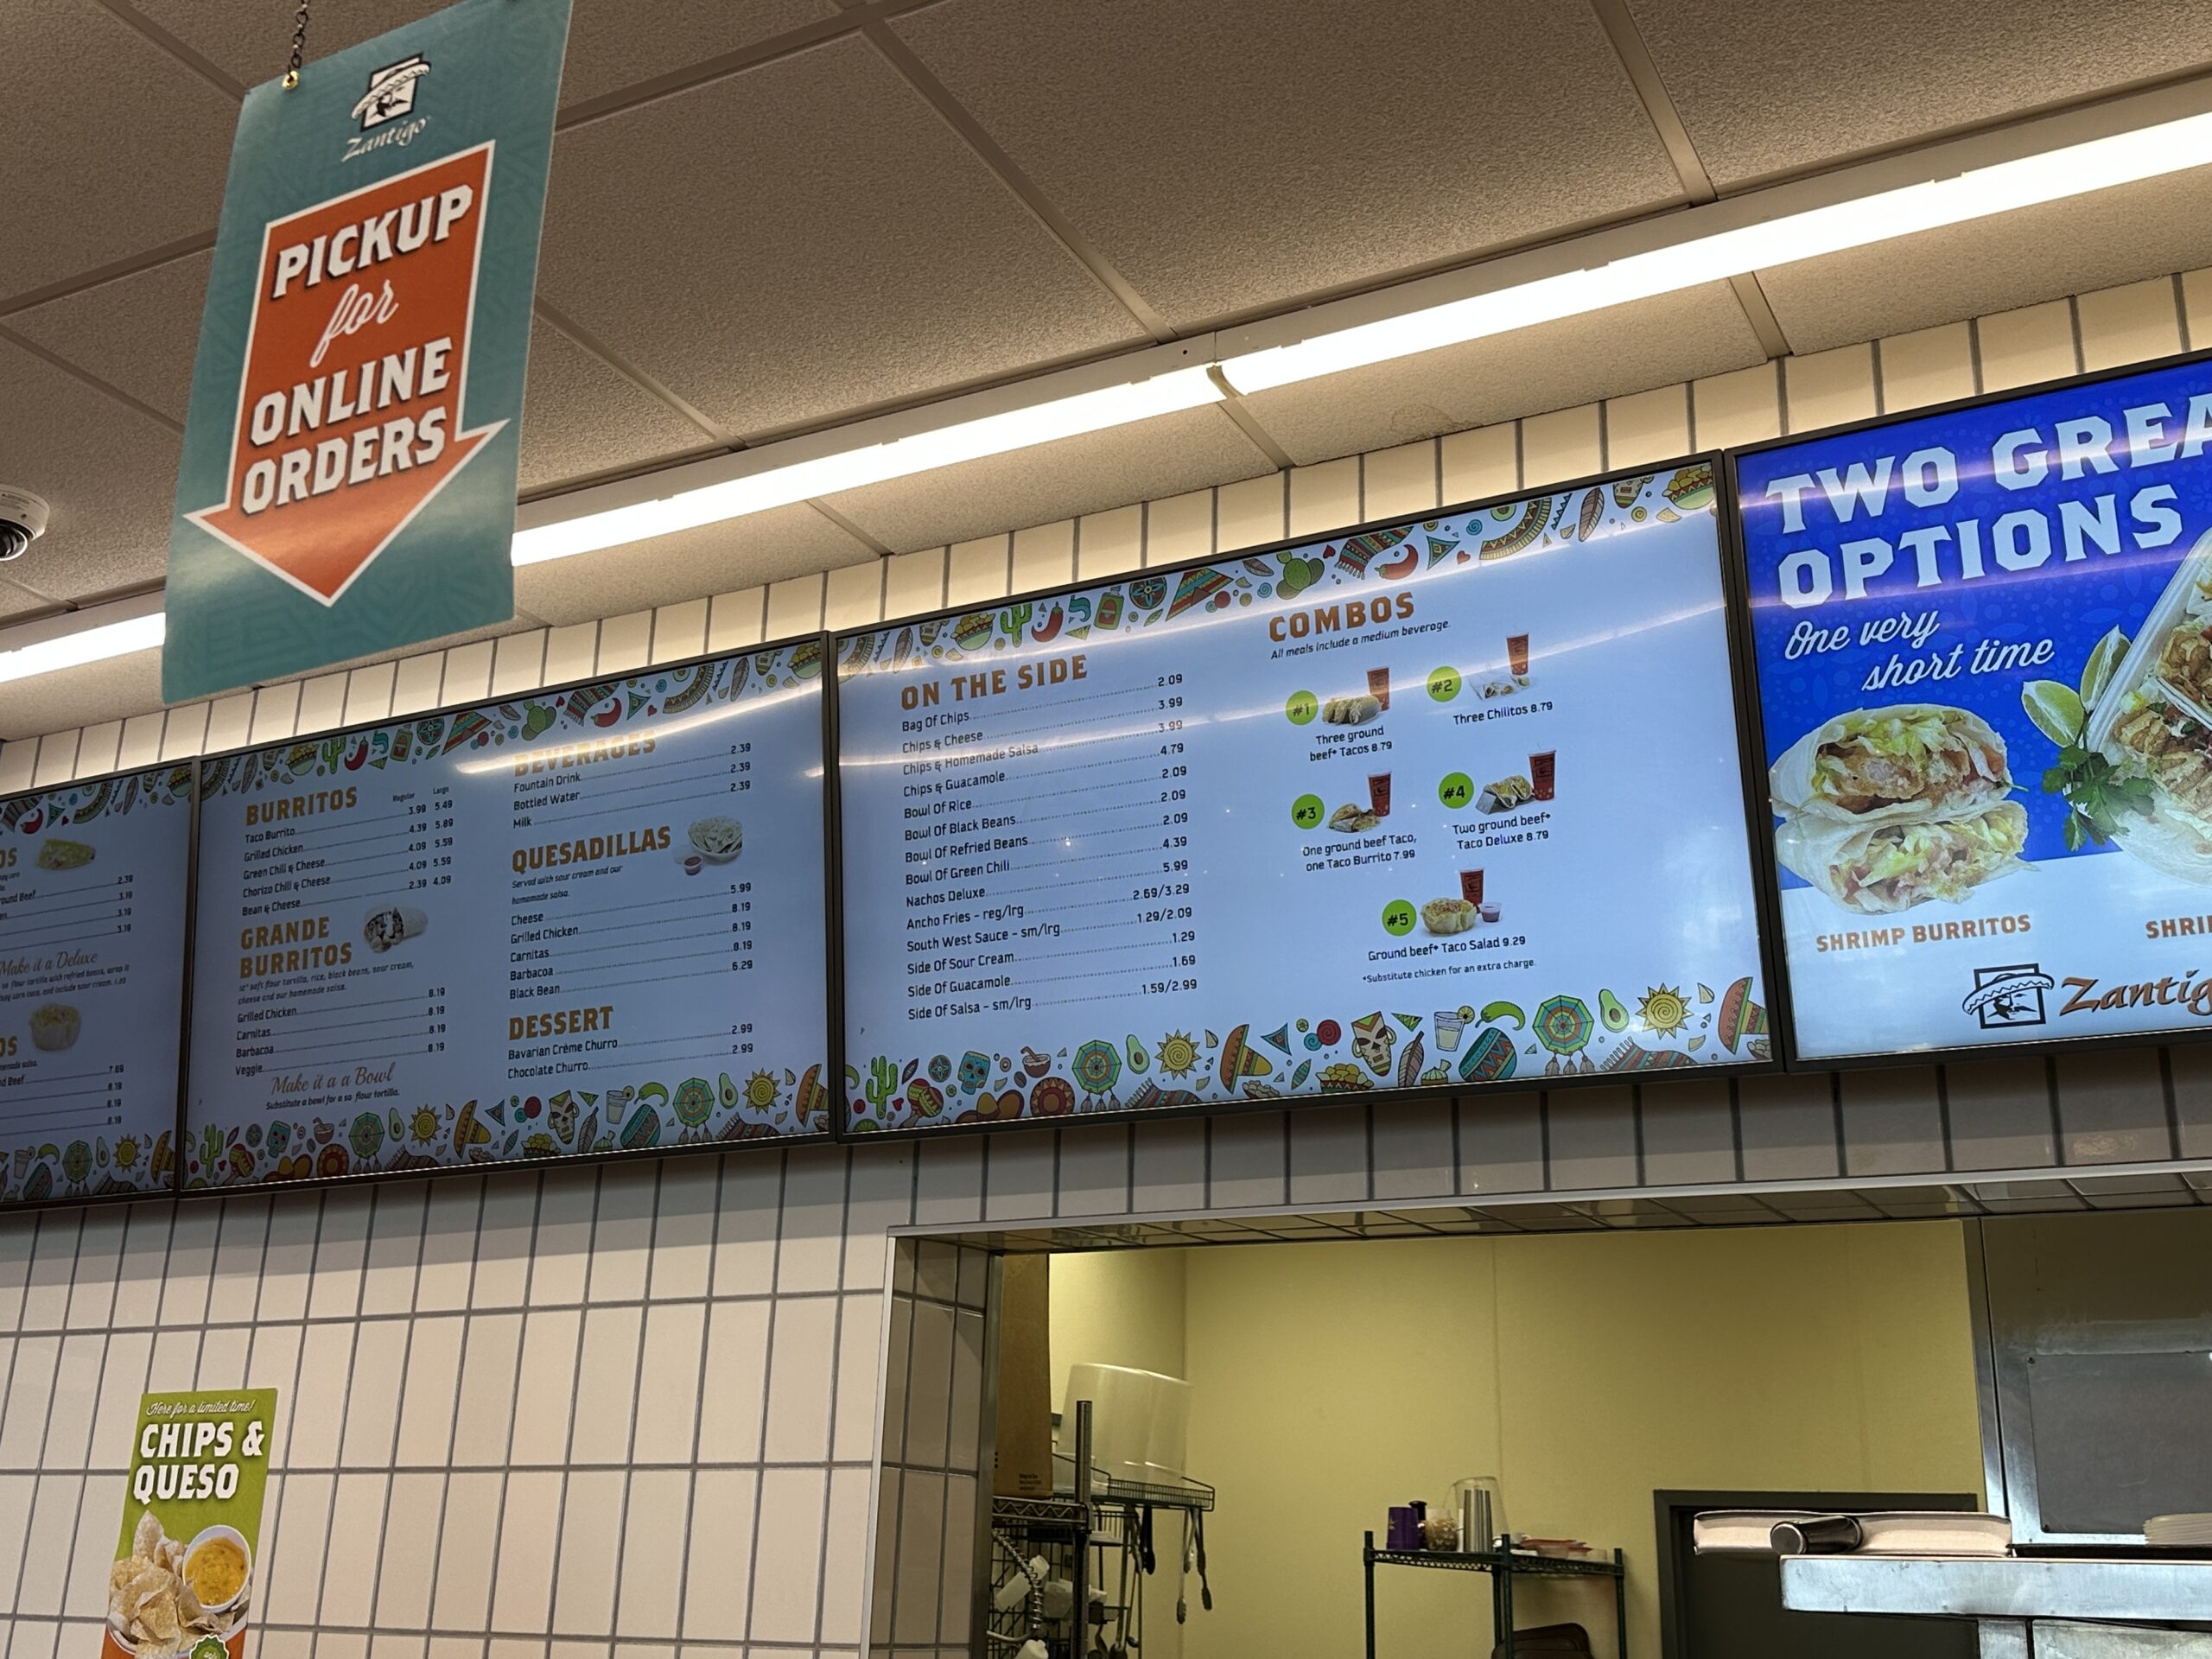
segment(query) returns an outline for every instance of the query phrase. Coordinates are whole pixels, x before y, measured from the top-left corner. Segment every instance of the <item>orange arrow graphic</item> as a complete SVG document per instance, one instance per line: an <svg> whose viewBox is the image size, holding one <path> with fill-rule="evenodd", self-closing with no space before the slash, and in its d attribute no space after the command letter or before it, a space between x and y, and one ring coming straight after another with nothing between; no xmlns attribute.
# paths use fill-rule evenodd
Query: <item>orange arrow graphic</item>
<svg viewBox="0 0 2212 1659"><path fill-rule="evenodd" d="M265 230L224 501L185 516L232 547L327 606L334 603L505 422L461 430L469 336L493 148L489 143L271 222Z"/></svg>

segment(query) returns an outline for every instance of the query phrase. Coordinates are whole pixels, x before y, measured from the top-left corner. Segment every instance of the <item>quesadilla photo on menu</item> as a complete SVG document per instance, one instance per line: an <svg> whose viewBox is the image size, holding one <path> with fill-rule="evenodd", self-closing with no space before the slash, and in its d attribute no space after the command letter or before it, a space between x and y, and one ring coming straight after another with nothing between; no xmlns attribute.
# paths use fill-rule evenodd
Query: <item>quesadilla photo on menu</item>
<svg viewBox="0 0 2212 1659"><path fill-rule="evenodd" d="M1865 824L1932 820L1974 812L2001 801L2012 787L2004 741L1982 718L1966 709L1930 704L1901 704L1847 711L1800 738L1773 766L1769 775L1777 813Z"/></svg>
<svg viewBox="0 0 2212 1659"><path fill-rule="evenodd" d="M1782 864L1845 909L1870 914L1903 911L1930 899L1961 901L1983 883L2020 869L2028 830L2027 813L2018 803L2005 801L1964 817L1933 822L1897 822L1866 826L1808 817L1788 817L1777 830L1777 854Z"/></svg>

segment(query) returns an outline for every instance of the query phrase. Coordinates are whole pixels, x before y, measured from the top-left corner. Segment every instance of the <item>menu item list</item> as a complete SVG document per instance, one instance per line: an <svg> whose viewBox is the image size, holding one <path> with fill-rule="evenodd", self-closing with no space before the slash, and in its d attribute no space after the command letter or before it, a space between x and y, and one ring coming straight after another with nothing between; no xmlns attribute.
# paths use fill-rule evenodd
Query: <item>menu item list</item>
<svg viewBox="0 0 2212 1659"><path fill-rule="evenodd" d="M391 1171L826 1131L820 645L804 642L205 762L187 1183L197 1185Z"/></svg>
<svg viewBox="0 0 2212 1659"><path fill-rule="evenodd" d="M1762 1061L1769 1058L1710 467L1697 464L1407 525L845 639L839 646L849 1124L864 1129Z"/></svg>
<svg viewBox="0 0 2212 1659"><path fill-rule="evenodd" d="M7 1161L0 1169L0 1204L158 1190L172 1184L183 999L193 769L168 766L11 798L0 809L0 1135Z"/></svg>

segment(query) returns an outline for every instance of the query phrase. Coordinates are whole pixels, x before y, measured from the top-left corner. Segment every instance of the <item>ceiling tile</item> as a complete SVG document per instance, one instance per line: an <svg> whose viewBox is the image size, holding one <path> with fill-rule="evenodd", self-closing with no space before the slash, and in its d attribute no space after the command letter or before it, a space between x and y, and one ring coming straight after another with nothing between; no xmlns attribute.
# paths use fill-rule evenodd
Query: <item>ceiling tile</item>
<svg viewBox="0 0 2212 1659"><path fill-rule="evenodd" d="M1758 280L1793 348L1802 353L1964 317L1988 315L2044 301L2212 263L2212 170L2197 169L1762 271Z"/></svg>
<svg viewBox="0 0 2212 1659"><path fill-rule="evenodd" d="M1260 393L1245 401L1262 427L1300 464L1636 391L1758 363L1764 354L1730 287L1717 283Z"/></svg>
<svg viewBox="0 0 2212 1659"><path fill-rule="evenodd" d="M0 685L0 740L15 740L117 720L162 708L160 671L162 654L158 648Z"/></svg>
<svg viewBox="0 0 2212 1659"><path fill-rule="evenodd" d="M696 599L862 562L877 555L814 509L802 504L589 554L519 568L516 574L518 605L557 626Z"/></svg>
<svg viewBox="0 0 2212 1659"><path fill-rule="evenodd" d="M1147 300L1181 327L1348 285L1680 196L1680 183L1590 8L1539 0L1369 0L1350 10L1338 0L1124 0L1093 6L1039 5L1033 0L947 0L891 24L1047 196Z"/></svg>
<svg viewBox="0 0 2212 1659"><path fill-rule="evenodd" d="M541 318L533 322L520 447L519 489L526 493L720 447L700 428Z"/></svg>
<svg viewBox="0 0 2212 1659"><path fill-rule="evenodd" d="M7 567L8 578L41 594L73 601L158 582L164 574L179 449L178 435L30 353L0 339L0 469L6 482L43 496L54 510L51 528L24 556Z"/></svg>
<svg viewBox="0 0 2212 1659"><path fill-rule="evenodd" d="M1134 321L870 46L848 37L563 133L555 155L539 284L548 300L609 346L734 431L753 435L1133 341Z"/></svg>
<svg viewBox="0 0 2212 1659"><path fill-rule="evenodd" d="M1741 0L1627 0L1631 12L1708 174L1724 186L2082 98L2144 79L2201 68L2212 55L2212 10L2194 0L2133 0L2128 4L1990 8L1983 0L1825 0L1815 15L1788 6L1747 7Z"/></svg>
<svg viewBox="0 0 2212 1659"><path fill-rule="evenodd" d="M736 51L836 12L833 0L722 0L709 5L696 0L575 0L563 86L563 103L595 97L709 58ZM292 8L263 0L135 0L136 8L247 86L282 74L289 44ZM308 63L442 8L451 0L353 0L350 4L318 9L312 16Z"/></svg>
<svg viewBox="0 0 2212 1659"><path fill-rule="evenodd" d="M217 219L237 111L230 99L92 0L12 0L0 7L0 202L6 206L7 234L0 239L0 297L16 295L213 227Z"/></svg>
<svg viewBox="0 0 2212 1659"><path fill-rule="evenodd" d="M213 256L211 251L193 254L52 301L6 318L10 328L181 424L186 417L206 288Z"/></svg>
<svg viewBox="0 0 2212 1659"><path fill-rule="evenodd" d="M823 498L829 505L895 553L943 544L1021 526L1042 524L1271 472L1274 466L1219 409L1204 407Z"/></svg>
<svg viewBox="0 0 2212 1659"><path fill-rule="evenodd" d="M67 607L10 582L0 580L0 621L10 622L29 621L43 616L61 613ZM4 696L4 688L0 688L0 696Z"/></svg>

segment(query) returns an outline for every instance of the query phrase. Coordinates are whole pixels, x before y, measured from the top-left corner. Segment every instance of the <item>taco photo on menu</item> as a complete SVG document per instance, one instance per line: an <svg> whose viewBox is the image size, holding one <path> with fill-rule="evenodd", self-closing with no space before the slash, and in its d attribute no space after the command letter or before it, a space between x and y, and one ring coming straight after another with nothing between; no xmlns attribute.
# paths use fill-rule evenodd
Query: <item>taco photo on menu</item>
<svg viewBox="0 0 2212 1659"><path fill-rule="evenodd" d="M1861 826L1951 818L1994 805L2012 788L2004 741L1981 717L1966 709L1934 704L1899 704L1847 711L1804 735L1776 761L1769 772L1773 803L1777 814Z"/></svg>
<svg viewBox="0 0 2212 1659"><path fill-rule="evenodd" d="M2019 870L2029 826L2025 809L2017 802L2005 802L1947 820L1859 824L1809 817L1787 818L1776 830L1778 861L1843 908L1863 913L1887 913L1908 909L1930 899L1961 902L1984 883Z"/></svg>

